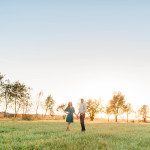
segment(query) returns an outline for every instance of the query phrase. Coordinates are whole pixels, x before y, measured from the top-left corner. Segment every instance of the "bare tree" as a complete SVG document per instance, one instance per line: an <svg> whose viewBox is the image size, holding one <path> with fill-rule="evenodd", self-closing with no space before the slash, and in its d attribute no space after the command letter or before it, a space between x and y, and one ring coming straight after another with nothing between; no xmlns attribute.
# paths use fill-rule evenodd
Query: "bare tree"
<svg viewBox="0 0 150 150"><path fill-rule="evenodd" d="M41 90L38 94L38 98L36 100L36 105L35 103L36 107L35 105L36 113L36 117L38 114L38 110L40 105L41 99L43 95L43 92Z"/></svg>

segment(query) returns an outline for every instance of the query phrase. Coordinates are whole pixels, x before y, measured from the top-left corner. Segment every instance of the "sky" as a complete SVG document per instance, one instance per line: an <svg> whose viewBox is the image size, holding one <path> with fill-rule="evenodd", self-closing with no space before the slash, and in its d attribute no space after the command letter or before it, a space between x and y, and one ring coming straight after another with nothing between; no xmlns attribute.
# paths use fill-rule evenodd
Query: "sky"
<svg viewBox="0 0 150 150"><path fill-rule="evenodd" d="M75 104L82 98L89 99L87 98L100 99L106 105L111 98L114 92L120 91L124 94L127 101L137 108L144 104L150 105L150 49L150 8L149 10L150 2L147 0L128 0L124 1L118 0L79 0L59 0L55 1L49 0L28 0L24 1L16 0L8 0L6 1L0 1L0 72L12 81L19 80L32 88L32 96L34 100L37 93L42 90L45 97L51 94L58 104L71 101Z"/></svg>

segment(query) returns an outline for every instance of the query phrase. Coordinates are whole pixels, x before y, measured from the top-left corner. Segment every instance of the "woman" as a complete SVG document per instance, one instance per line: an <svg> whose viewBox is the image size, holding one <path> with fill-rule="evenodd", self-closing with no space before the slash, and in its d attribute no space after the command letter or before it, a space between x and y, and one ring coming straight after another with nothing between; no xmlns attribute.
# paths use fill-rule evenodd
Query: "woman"
<svg viewBox="0 0 150 150"><path fill-rule="evenodd" d="M69 129L70 125L70 123L73 123L73 114L75 114L77 116L75 113L75 110L73 106L72 107L72 102L69 102L67 108L66 107L65 111L67 114L66 120L67 124L66 132L67 131L71 130Z"/></svg>

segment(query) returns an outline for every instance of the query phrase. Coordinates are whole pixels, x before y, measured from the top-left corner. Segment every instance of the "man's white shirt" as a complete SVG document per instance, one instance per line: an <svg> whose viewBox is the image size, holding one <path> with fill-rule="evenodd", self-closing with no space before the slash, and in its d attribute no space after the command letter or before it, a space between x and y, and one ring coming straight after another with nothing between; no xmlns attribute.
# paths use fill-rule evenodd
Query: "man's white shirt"
<svg viewBox="0 0 150 150"><path fill-rule="evenodd" d="M87 108L85 103L81 103L79 107L79 113L85 113Z"/></svg>

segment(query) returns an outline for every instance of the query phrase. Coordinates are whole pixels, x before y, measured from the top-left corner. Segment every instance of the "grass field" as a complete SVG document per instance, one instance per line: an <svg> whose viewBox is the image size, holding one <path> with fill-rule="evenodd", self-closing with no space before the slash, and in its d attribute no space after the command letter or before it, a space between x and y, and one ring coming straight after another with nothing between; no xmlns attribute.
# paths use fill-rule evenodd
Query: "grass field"
<svg viewBox="0 0 150 150"><path fill-rule="evenodd" d="M86 133L80 133L80 126L79 122L71 124L71 131L65 131L66 122L59 122L45 121L41 122L23 121L0 121L0 150L22 150L20 149L29 150L86 150L101 150L99 149L108 150L150 150L150 124L124 124L118 123L120 124L112 123L109 124L105 123L87 123L86 126L87 130Z"/></svg>

